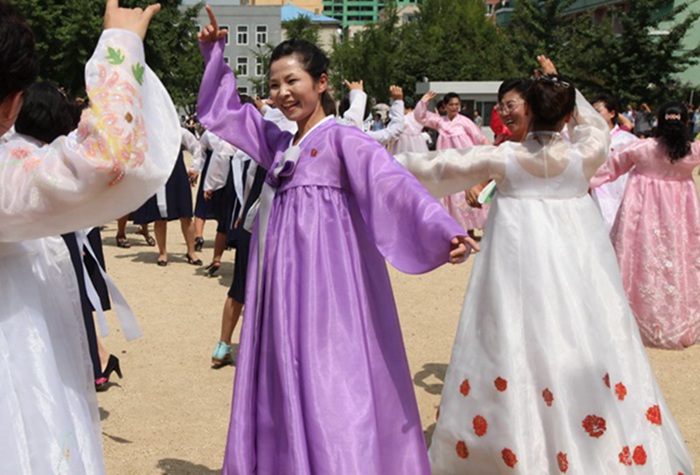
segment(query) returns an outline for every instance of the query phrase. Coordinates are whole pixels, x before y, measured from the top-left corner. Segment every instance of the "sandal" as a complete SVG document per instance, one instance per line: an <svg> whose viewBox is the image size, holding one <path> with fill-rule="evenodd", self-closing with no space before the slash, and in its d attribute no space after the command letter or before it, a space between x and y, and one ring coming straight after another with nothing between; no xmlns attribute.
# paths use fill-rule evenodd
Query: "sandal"
<svg viewBox="0 0 700 475"><path fill-rule="evenodd" d="M211 367L214 369L218 369L228 365L233 365L233 360L231 352L231 346L221 341L219 341L212 355L212 360Z"/></svg>
<svg viewBox="0 0 700 475"><path fill-rule="evenodd" d="M154 238L147 232L145 233L141 231L137 231L137 234L139 234L143 236L148 246L152 246L151 247L156 245L156 242Z"/></svg>
<svg viewBox="0 0 700 475"><path fill-rule="evenodd" d="M132 246L131 245L128 239L123 235L117 235L116 238L116 242L118 247L123 248L129 248Z"/></svg>
<svg viewBox="0 0 700 475"><path fill-rule="evenodd" d="M221 262L217 260L212 262L210 265L206 267L206 273L209 277L213 277L218 271L220 269L221 263Z"/></svg>

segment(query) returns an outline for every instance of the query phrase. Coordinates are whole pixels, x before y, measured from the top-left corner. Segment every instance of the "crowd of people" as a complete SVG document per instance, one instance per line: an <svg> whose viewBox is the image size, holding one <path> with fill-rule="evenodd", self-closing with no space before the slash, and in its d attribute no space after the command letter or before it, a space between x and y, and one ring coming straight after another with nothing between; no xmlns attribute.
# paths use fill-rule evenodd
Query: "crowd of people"
<svg viewBox="0 0 700 475"><path fill-rule="evenodd" d="M436 95L430 91L415 103L392 85L388 120L370 121L362 82L346 82L350 93L338 111L329 93L327 57L316 45L300 40L285 40L272 51L269 67L270 99L263 101L241 96L223 54L225 33L208 5L209 24L197 35L205 64L194 123L192 116L181 126L171 98L144 60L143 41L158 4L142 9L119 8L118 0L107 0L104 29L86 69L87 100L75 105L53 82L36 82L38 63L33 36L20 12L0 0L0 323L0 421L5 432L0 448L2 473L104 474L96 390L104 389L113 371L122 376L119 360L100 345L93 314L104 331L104 311L114 306L127 339L141 336L134 315L106 272L98 226L118 218L117 246L130 247L125 225L131 218L148 244L158 247L157 266L168 266L167 222L178 219L187 248L185 261L200 267L205 221L217 220L213 255L205 274L216 275L227 247L236 248L233 281L224 303L221 330L212 355L212 368L236 364L230 428L223 464L224 474L429 474L551 473L692 475L692 459L652 371L644 346L680 350L700 342L700 203L691 172L700 164L700 142L695 142L700 112L677 102L623 111L611 95L587 100L547 57L539 55L537 75L503 81L490 122L496 140L485 137L481 116L465 117L457 93L442 97L444 115L430 110ZM386 262L406 273L426 273L446 263L463 263L472 252L478 253L468 285L430 448L426 446ZM239 354L232 350L232 335L243 315ZM436 131L436 150L428 150L425 128Z"/></svg>

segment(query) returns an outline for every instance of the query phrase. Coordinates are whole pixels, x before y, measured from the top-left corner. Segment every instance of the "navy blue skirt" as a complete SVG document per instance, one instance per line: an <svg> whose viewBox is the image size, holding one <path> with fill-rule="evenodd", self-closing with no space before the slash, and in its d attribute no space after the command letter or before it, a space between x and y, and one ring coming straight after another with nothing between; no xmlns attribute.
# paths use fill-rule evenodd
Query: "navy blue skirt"
<svg viewBox="0 0 700 475"><path fill-rule="evenodd" d="M134 224L146 224L160 220L166 220L170 221L182 218L193 218L193 207L192 192L183 155L181 150L174 168L166 184L167 217L162 217L158 208L156 195L152 196L151 198L132 214Z"/></svg>
<svg viewBox="0 0 700 475"><path fill-rule="evenodd" d="M212 200L204 200L204 183L212 156L212 150L207 150L203 168L200 177L199 184L196 196L196 202L194 212L195 217L205 220L215 219L216 215L213 208Z"/></svg>

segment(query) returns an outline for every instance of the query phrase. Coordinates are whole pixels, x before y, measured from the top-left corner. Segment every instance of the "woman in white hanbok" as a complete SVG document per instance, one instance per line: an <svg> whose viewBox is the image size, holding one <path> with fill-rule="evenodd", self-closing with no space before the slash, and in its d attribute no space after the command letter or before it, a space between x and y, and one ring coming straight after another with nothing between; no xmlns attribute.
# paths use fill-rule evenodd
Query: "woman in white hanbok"
<svg viewBox="0 0 700 475"><path fill-rule="evenodd" d="M589 179L606 158L610 137L605 122L578 92L574 94L573 86L555 76L544 76L530 87L526 106L533 118L532 131L523 142L397 156L436 196L446 195L492 178L498 187L469 284L444 387L429 456L434 474L607 475L611 474L690 475L693 467L687 448L664 401L641 342L638 329L624 293L615 255L600 214L587 192ZM568 139L559 133L570 116ZM552 63L540 58L544 66Z"/></svg>
<svg viewBox="0 0 700 475"><path fill-rule="evenodd" d="M177 155L178 116L166 91L145 63L142 40L151 17L160 7L152 6L143 11L120 9L116 0L108 0L104 30L86 70L86 83L92 106L84 112L78 130L44 147L15 135L0 146L0 326L0 473L16 475L60 474L97 475L104 473L97 403L76 278L67 249L59 234L98 225L134 209L166 181ZM23 90L36 74L23 62L34 55L32 33L17 12L0 1L0 37L17 44L16 50L0 49L0 86L11 85L9 90L0 89L0 134L5 133L16 117ZM128 337L137 337L138 328L130 328Z"/></svg>

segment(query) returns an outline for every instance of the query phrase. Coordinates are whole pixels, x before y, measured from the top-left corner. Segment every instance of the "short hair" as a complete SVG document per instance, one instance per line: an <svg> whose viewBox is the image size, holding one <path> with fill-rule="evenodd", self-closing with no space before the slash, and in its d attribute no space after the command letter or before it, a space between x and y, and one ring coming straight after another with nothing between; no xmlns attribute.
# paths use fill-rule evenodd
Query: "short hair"
<svg viewBox="0 0 700 475"><path fill-rule="evenodd" d="M573 112L575 105L575 89L572 83L567 79L558 75L544 75L535 79L527 92L526 101L532 113L533 123L534 127L554 127L569 114Z"/></svg>
<svg viewBox="0 0 700 475"><path fill-rule="evenodd" d="M458 94L453 92L449 92L443 97L443 101L444 105L447 105L451 100L455 98L459 100L460 102L460 107L461 105L461 100Z"/></svg>
<svg viewBox="0 0 700 475"><path fill-rule="evenodd" d="M602 94L595 98L590 104L595 104L599 102L603 103L608 111L615 113L612 119L613 123L617 125L617 114L620 112L619 103L615 97L609 94Z"/></svg>
<svg viewBox="0 0 700 475"><path fill-rule="evenodd" d="M34 35L21 14L17 9L0 0L0 103L12 93L24 90L35 81L39 71L38 57L36 52Z"/></svg>
<svg viewBox="0 0 700 475"><path fill-rule="evenodd" d="M513 91L517 92L524 100L528 90L532 83L532 80L528 78L512 78L504 81L501 84L498 91L498 102L502 102L503 98L508 92Z"/></svg>
<svg viewBox="0 0 700 475"><path fill-rule="evenodd" d="M75 103L70 101L66 96L55 84L48 82L39 82L30 86L25 92L22 107L15 123L15 130L19 133L29 136L46 143L50 143L60 136L68 134L77 127L75 109L79 106Z"/></svg>

